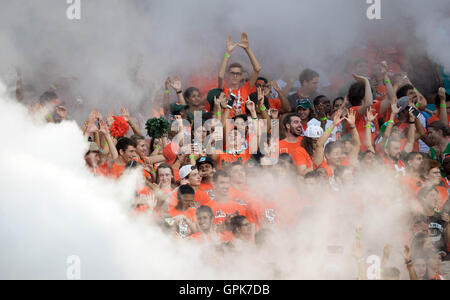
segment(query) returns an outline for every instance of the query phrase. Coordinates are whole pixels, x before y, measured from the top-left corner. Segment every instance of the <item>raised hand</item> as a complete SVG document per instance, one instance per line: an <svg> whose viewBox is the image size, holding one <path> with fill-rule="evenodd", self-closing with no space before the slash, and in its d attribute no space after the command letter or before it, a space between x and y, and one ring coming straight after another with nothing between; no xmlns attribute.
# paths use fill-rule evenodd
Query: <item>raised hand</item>
<svg viewBox="0 0 450 300"><path fill-rule="evenodd" d="M113 116L113 112L111 111L110 110L107 114L107 123L110 127L113 124L114 120Z"/></svg>
<svg viewBox="0 0 450 300"><path fill-rule="evenodd" d="M231 54L231 53L238 44L237 43L233 44L232 43L231 36L228 36L227 43L227 53L230 54Z"/></svg>
<svg viewBox="0 0 450 300"><path fill-rule="evenodd" d="M171 81L170 77L168 77L165 82L165 89L168 90L170 89L171 85Z"/></svg>
<svg viewBox="0 0 450 300"><path fill-rule="evenodd" d="M264 98L265 100L264 92L262 87L258 87L257 89L258 101L258 106L260 107L264 106Z"/></svg>
<svg viewBox="0 0 450 300"><path fill-rule="evenodd" d="M253 101L247 101L246 104L247 109L252 113L256 113L255 104Z"/></svg>
<svg viewBox="0 0 450 300"><path fill-rule="evenodd" d="M240 41L239 46L245 50L249 50L250 46L249 45L248 35L244 32L243 34L242 32L241 39L241 43Z"/></svg>
<svg viewBox="0 0 450 300"><path fill-rule="evenodd" d="M109 131L109 129L105 121L103 120L99 120L99 124L100 128L99 127L99 132L103 133L105 136L108 135Z"/></svg>
<svg viewBox="0 0 450 300"><path fill-rule="evenodd" d="M383 61L380 63L381 67L381 72L383 76L386 76L388 72L388 66L386 61Z"/></svg>
<svg viewBox="0 0 450 300"><path fill-rule="evenodd" d="M176 76L171 83L172 88L177 92L181 90L181 81L179 77L177 76Z"/></svg>
<svg viewBox="0 0 450 300"><path fill-rule="evenodd" d="M344 111L343 109L339 109L338 112L337 110L334 116L333 121L334 126L337 126L346 118L342 117Z"/></svg>
<svg viewBox="0 0 450 300"><path fill-rule="evenodd" d="M373 121L376 120L378 115L378 113L375 113L375 110L371 108L369 109L368 110L366 114L366 118L369 123L375 122Z"/></svg>
<svg viewBox="0 0 450 300"><path fill-rule="evenodd" d="M356 74L352 74L353 78L358 82L367 83L365 82L369 81L369 79L363 76L358 75Z"/></svg>
<svg viewBox="0 0 450 300"><path fill-rule="evenodd" d="M405 245L404 248L403 255L405 262L410 262L411 260L411 253L410 249L408 245Z"/></svg>
<svg viewBox="0 0 450 300"><path fill-rule="evenodd" d="M88 122L87 132L90 133L94 133L98 131L98 128L96 124L91 122Z"/></svg>
<svg viewBox="0 0 450 300"><path fill-rule="evenodd" d="M270 81L269 82L269 86L271 86L277 91L281 90L280 89L276 81L272 80Z"/></svg>
<svg viewBox="0 0 450 300"><path fill-rule="evenodd" d="M400 111L400 108L398 106L398 101L397 99L393 99L391 106L392 114L393 112L396 116Z"/></svg>
<svg viewBox="0 0 450 300"><path fill-rule="evenodd" d="M445 100L446 98L446 89L442 87L440 87L438 91L438 94L441 100Z"/></svg>
<svg viewBox="0 0 450 300"><path fill-rule="evenodd" d="M130 121L130 117L128 109L127 109L123 107L121 109L121 114L124 119L128 122Z"/></svg>
<svg viewBox="0 0 450 300"><path fill-rule="evenodd" d="M354 110L350 110L348 113L346 118L345 119L347 122L351 127L355 126L356 118L356 111Z"/></svg>

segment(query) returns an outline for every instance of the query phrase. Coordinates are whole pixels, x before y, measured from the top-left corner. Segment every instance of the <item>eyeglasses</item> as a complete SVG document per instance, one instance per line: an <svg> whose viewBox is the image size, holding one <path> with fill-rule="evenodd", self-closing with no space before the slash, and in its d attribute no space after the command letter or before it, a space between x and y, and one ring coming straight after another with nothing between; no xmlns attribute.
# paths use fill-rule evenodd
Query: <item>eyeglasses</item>
<svg viewBox="0 0 450 300"><path fill-rule="evenodd" d="M242 75L242 72L230 72L230 75L234 77L238 77Z"/></svg>

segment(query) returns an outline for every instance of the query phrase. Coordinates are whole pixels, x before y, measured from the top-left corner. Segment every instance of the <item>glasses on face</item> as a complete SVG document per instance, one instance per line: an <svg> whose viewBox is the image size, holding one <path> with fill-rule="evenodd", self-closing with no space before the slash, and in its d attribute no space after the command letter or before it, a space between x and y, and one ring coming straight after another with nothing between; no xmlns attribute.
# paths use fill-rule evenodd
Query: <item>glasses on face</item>
<svg viewBox="0 0 450 300"><path fill-rule="evenodd" d="M230 75L233 77L240 77L242 74L242 72L230 72Z"/></svg>

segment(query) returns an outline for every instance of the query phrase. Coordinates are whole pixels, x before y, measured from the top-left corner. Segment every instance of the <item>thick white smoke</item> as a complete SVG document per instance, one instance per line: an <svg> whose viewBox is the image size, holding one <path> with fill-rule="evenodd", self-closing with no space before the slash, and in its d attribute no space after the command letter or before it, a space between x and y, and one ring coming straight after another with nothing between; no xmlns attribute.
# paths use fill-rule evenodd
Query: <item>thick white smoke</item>
<svg viewBox="0 0 450 300"><path fill-rule="evenodd" d="M70 20L65 16L68 5L65 1L10 1L3 3L0 15L0 43L2 50L0 58L0 72L9 85L14 84L14 70L17 65L22 69L25 84L33 88L32 96L37 97L53 83L62 77L75 89L74 97L84 100L84 113L95 106L103 110L115 109L124 104L135 109L141 101L146 100L145 110L150 110L150 101L156 87L161 87L166 76L175 74L195 76L216 74L225 46L226 36L231 34L235 42L239 41L240 33L244 31L249 34L251 45L263 68L263 74L270 76L280 76L284 73L296 79L302 66L315 67L334 74L339 74L344 71L348 58L348 50L356 46L364 46L369 38L387 39L386 44L392 44L400 41L409 41L415 49L417 40L422 42L431 58L449 69L450 63L447 49L450 42L448 31L450 16L448 1L443 0L429 1L381 1L382 20L368 20L366 14L369 5L365 1L355 0L288 0L276 2L270 0L256 1L204 1L200 0L180 1L147 1L141 0L121 1L117 0L81 1L81 20ZM233 55L233 61L240 61L250 68L244 53L238 49Z"/></svg>

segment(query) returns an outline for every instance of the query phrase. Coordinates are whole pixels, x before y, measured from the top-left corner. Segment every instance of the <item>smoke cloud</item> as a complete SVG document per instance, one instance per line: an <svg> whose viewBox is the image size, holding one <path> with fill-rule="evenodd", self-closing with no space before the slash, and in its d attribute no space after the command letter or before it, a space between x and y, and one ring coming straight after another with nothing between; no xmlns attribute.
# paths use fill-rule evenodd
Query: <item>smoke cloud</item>
<svg viewBox="0 0 450 300"><path fill-rule="evenodd" d="M143 102L146 110L150 110L152 97L168 75L216 74L224 52L226 36L230 34L236 43L243 31L248 33L252 48L263 66L263 73L272 76L288 73L297 76L302 66L314 66L326 71L338 72L345 69L347 51L366 42L368 36L389 39L386 30L395 32L399 40L411 40L412 49L421 48L434 61L450 69L449 5L447 1L382 1L382 20L369 21L366 17L367 4L363 1L245 1L118 1L82 1L82 17L78 22L66 19L66 1L9 1L1 4L0 21L0 76L6 84L0 84L0 126L5 129L3 146L0 150L0 166L3 176L0 192L0 279L45 278L66 279L67 257L73 255L81 257L82 279L128 279L132 278L169 279L263 279L355 278L356 270L352 265L350 250L356 226L362 228L366 254L381 254L382 247L388 242L401 249L401 232L405 227L404 213L406 205L397 188L385 174L364 177L354 191L369 208L362 215L345 206L345 200L323 195L312 199L323 202L319 211L275 237L269 237L269 247L261 249L252 248L220 258L211 258L206 250L194 244L173 240L146 220L136 220L128 214L138 177L135 172L116 182L90 176L84 165L83 155L88 147L76 123L46 124L42 119L30 118L25 107L6 97L7 89L14 85L16 66L20 67L30 91L29 103L61 77L74 88L74 98L82 98L84 107L75 119L83 121L92 107L99 107L103 112L124 105L136 108ZM343 246L346 259L326 251L330 244ZM280 190L280 186L265 181L264 187L256 186L267 194ZM244 53L237 51L232 60L248 62ZM346 266L339 269L337 262Z"/></svg>

